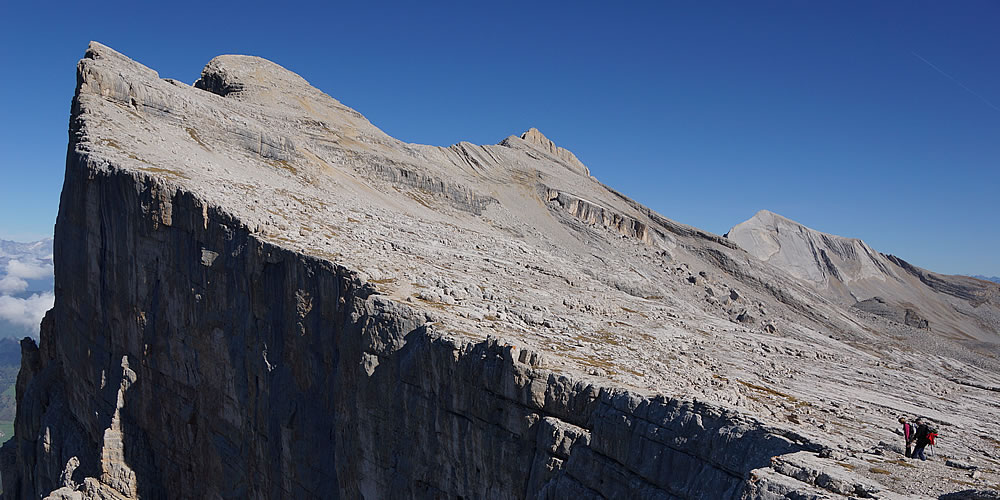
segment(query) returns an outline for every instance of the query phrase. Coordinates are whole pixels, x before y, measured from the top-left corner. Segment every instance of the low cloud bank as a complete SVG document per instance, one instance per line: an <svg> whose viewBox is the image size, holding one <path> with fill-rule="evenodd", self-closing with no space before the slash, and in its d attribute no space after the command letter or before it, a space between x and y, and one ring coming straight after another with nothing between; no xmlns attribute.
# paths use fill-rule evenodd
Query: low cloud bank
<svg viewBox="0 0 1000 500"><path fill-rule="evenodd" d="M0 295L0 318L37 334L40 322L45 313L54 305L54 293L50 291L32 295L27 298L20 298L7 295Z"/></svg>
<svg viewBox="0 0 1000 500"><path fill-rule="evenodd" d="M0 240L0 336L19 336L27 334L37 337L41 320L47 310L53 306L54 302L51 279L53 275L53 268L51 252L51 239L25 244Z"/></svg>
<svg viewBox="0 0 1000 500"><path fill-rule="evenodd" d="M22 292L26 290L29 284L23 279L12 276L6 276L0 279L0 295L10 295Z"/></svg>
<svg viewBox="0 0 1000 500"><path fill-rule="evenodd" d="M11 259L7 264L7 268L6 273L7 277L12 277L22 279L42 279L53 275L53 267L51 263L44 262L33 258L28 257L19 259Z"/></svg>

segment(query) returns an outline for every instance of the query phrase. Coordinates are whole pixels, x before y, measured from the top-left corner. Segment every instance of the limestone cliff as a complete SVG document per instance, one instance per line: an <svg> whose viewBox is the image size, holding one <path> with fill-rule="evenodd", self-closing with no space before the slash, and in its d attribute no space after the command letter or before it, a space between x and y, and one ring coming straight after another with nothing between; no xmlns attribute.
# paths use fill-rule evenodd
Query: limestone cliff
<svg viewBox="0 0 1000 500"><path fill-rule="evenodd" d="M56 304L43 321L39 343L23 340L15 436L0 453L5 498L493 498L915 498L951 490L943 465L917 477L893 461L894 424L884 413L919 411L957 439L941 446L951 455L985 457L998 414L985 395L999 386L996 368L960 350L943 352L940 365L912 368L875 324L718 237L669 220L595 181L575 159L532 134L493 145L422 146L394 140L352 110L274 63L244 55L212 59L193 87L170 79L94 42L79 65L65 176L55 238ZM981 480L996 481L995 471L983 469Z"/></svg>

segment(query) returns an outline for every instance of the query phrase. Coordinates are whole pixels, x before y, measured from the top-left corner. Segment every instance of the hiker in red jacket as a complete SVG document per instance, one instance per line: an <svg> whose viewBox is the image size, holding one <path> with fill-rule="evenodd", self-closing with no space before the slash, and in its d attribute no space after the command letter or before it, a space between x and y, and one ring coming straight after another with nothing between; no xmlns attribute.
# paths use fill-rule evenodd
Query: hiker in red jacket
<svg viewBox="0 0 1000 500"><path fill-rule="evenodd" d="M899 422L901 423L905 442L905 458L911 458L912 452L912 445L915 438L915 427L907 421L905 417L900 417Z"/></svg>
<svg viewBox="0 0 1000 500"><path fill-rule="evenodd" d="M932 432L929 427L924 421L918 420L915 435L916 445L912 453L913 457L919 458L923 461L925 461L924 450L927 445L933 443L933 437L931 436Z"/></svg>

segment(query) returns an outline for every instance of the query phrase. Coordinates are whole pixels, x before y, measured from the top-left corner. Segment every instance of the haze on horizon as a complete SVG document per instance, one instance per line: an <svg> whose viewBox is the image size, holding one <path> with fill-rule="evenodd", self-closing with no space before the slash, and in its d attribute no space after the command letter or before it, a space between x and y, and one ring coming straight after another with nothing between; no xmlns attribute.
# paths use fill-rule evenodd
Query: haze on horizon
<svg viewBox="0 0 1000 500"><path fill-rule="evenodd" d="M1000 93L1000 68L993 62L1000 35L994 28L1000 5L985 0L954 5L928 2L828 5L782 2L765 5L733 2L716 9L701 5L653 5L618 9L594 2L569 9L555 4L505 9L445 4L410 6L301 6L296 9L234 9L206 4L67 6L56 9L17 4L2 23L3 54L12 77L0 81L0 145L6 153L0 184L0 239L27 241L51 235L61 187L75 67L91 38L105 43L172 78L192 83L207 60L222 53L246 53L268 58L296 72L333 97L358 110L387 133L404 141L446 146L461 141L489 144L534 126L578 156L598 179L670 218L720 234L765 208L823 232L862 239L875 248L936 272L999 276L996 197L1000 187ZM156 23L133 22L136 18L157 19Z"/></svg>

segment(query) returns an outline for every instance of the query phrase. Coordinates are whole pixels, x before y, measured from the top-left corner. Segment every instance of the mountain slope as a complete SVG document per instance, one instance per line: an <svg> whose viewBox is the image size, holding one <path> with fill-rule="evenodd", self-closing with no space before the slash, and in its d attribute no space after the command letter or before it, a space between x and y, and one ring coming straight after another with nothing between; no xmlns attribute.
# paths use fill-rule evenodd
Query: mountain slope
<svg viewBox="0 0 1000 500"><path fill-rule="evenodd" d="M273 62L249 56L219 56L208 63L194 86L171 80L95 42L80 62L55 242L56 304L43 320L39 343L23 343L15 437L0 452L5 491L20 499L57 494L85 498L635 498L817 498L848 495L912 498L957 489L940 462L914 472L896 461L895 413L922 414L943 428L942 454L984 459L1000 419L994 400L1000 377L996 363L952 341L899 347L898 331L833 301L795 277L746 253L729 240L668 219L594 180L577 157L533 129L491 145L456 144L447 148L405 143L383 133L357 113ZM927 331L911 327L911 339L933 340ZM983 471L984 481L1000 481L995 471Z"/></svg>
<svg viewBox="0 0 1000 500"><path fill-rule="evenodd" d="M893 318L898 322L923 327L953 338L967 338L983 342L1000 343L1000 286L963 276L940 275L914 266L898 257L879 253L860 240L823 233L763 209L750 219L733 227L725 236L759 259L775 266L808 283L825 296L844 305L855 305L860 309Z"/></svg>

